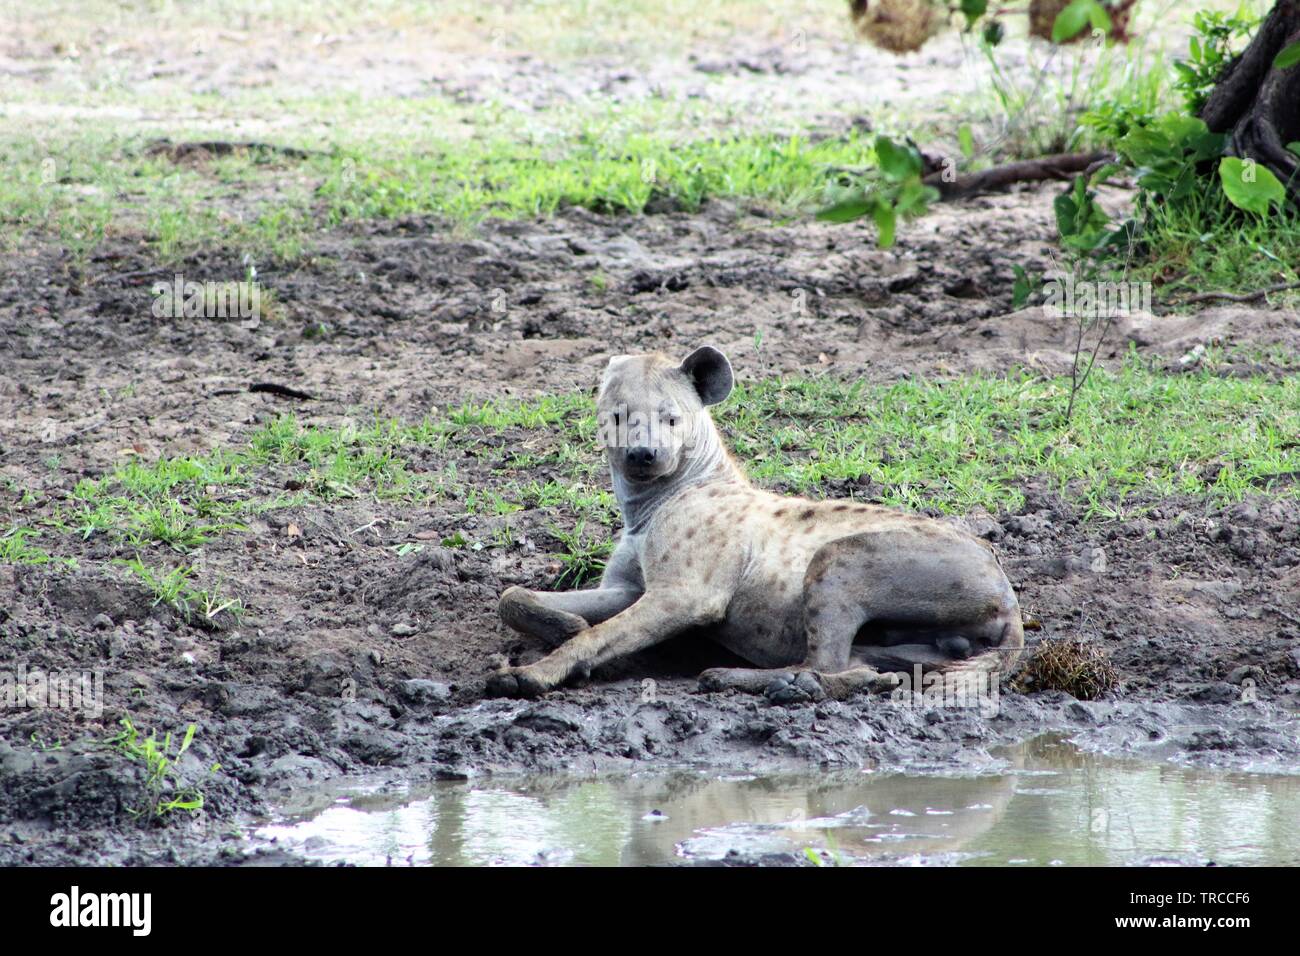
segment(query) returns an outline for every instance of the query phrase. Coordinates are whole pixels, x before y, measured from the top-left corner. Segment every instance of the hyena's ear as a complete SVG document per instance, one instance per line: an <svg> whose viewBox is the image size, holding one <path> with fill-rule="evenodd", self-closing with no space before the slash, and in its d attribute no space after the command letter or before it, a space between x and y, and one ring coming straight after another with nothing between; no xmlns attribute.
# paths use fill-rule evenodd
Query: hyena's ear
<svg viewBox="0 0 1300 956"><path fill-rule="evenodd" d="M632 358L632 356L626 355L615 355L610 358L604 371L601 376L598 390L603 390L617 370L622 365Z"/></svg>
<svg viewBox="0 0 1300 956"><path fill-rule="evenodd" d="M732 391L734 380L732 369L728 360L722 352L710 346L703 346L694 351L682 362L680 369L693 384L703 404L707 406L716 404L724 400Z"/></svg>

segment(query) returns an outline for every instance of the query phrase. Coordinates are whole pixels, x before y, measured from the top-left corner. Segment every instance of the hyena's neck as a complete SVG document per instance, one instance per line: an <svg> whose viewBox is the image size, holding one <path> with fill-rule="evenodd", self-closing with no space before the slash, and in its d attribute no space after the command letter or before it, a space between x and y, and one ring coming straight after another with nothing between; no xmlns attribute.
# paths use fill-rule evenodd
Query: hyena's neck
<svg viewBox="0 0 1300 956"><path fill-rule="evenodd" d="M721 482L748 485L748 479L740 465L732 458L707 412L700 417L694 445L685 455L681 466L673 474L646 484L629 482L615 470L612 474L614 491L622 512L626 531L632 534L640 533L663 503L686 488Z"/></svg>

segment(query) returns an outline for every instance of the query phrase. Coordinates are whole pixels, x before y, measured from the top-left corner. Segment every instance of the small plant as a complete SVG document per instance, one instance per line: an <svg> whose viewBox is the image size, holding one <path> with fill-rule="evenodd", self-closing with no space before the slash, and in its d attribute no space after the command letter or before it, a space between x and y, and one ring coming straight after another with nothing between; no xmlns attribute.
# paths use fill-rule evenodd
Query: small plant
<svg viewBox="0 0 1300 956"><path fill-rule="evenodd" d="M881 249L893 246L898 218L911 219L923 215L939 197L939 191L923 182L923 160L918 150L910 144L899 144L882 135L875 139L876 174L835 203L817 214L817 218L826 221L842 223L869 216L876 222L878 233L877 244Z"/></svg>
<svg viewBox="0 0 1300 956"><path fill-rule="evenodd" d="M1195 14L1193 20L1193 34L1190 38L1187 59L1174 63L1177 74L1174 87L1183 95L1187 110L1191 113L1199 112L1228 64L1261 22L1259 17L1213 11L1202 11Z"/></svg>
<svg viewBox="0 0 1300 956"><path fill-rule="evenodd" d="M220 614L227 613L238 621L246 610L239 599L225 598L213 590L192 587L189 582L195 570L190 566L180 566L161 573L150 568L137 557L129 560L119 559L115 561L143 583L154 595L154 605L164 604L179 613L187 623L194 621L209 627L218 627Z"/></svg>
<svg viewBox="0 0 1300 956"><path fill-rule="evenodd" d="M0 563L13 564L46 564L52 562L60 562L72 567L76 566L75 559L54 557L28 542L40 536L40 532L30 527L14 526L0 535Z"/></svg>
<svg viewBox="0 0 1300 956"><path fill-rule="evenodd" d="M564 568L552 585L553 589L577 588L590 581L597 579L603 572L606 559L613 550L612 542L605 540L584 540L585 519L580 519L571 533L555 527L551 527L551 532L566 549L558 557Z"/></svg>
<svg viewBox="0 0 1300 956"><path fill-rule="evenodd" d="M146 798L144 806L127 810L141 821L160 820L176 810L197 811L204 806L204 795L195 787L181 782L177 764L192 745L198 726L191 722L173 754L173 735L168 731L160 742L152 730L146 738L128 716L121 719L122 729L106 742L129 760L142 762L146 773L145 784ZM221 767L215 763L208 772L217 772Z"/></svg>

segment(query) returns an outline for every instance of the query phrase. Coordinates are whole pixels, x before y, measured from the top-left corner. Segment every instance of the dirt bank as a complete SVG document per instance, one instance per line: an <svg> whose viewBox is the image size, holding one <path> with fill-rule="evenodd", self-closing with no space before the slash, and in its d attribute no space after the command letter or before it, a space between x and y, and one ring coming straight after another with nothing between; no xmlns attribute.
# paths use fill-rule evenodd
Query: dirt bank
<svg viewBox="0 0 1300 956"><path fill-rule="evenodd" d="M111 562L132 552L105 536L49 533L65 565L0 565L0 668L104 673L103 714L34 708L0 710L0 862L211 861L239 856L234 827L290 790L343 775L384 772L413 780L487 772L626 769L691 764L727 769L874 764L925 769L979 768L992 746L1060 727L1095 747L1203 763L1295 770L1300 750L1290 712L1300 698L1300 501L1259 496L1222 508L1191 497L1149 501L1142 517L1094 518L1030 481L1017 513L965 515L967 527L995 543L1036 627L1030 637L1081 636L1105 645L1123 680L1114 698L1092 703L1002 691L997 716L868 700L780 708L742 697L696 694L691 675L724 657L689 641L646 655L595 684L532 703L478 701L485 676L501 657L526 661L542 650L496 623L495 598L509 584L549 587L558 570L548 548L565 514L542 508L512 514L513 544L476 550L439 544L454 529L490 533L498 519L450 497L419 507L357 495L269 509L186 558L246 605L244 620L208 627L184 620ZM278 311L259 325L154 318L150 285L171 276L125 245L76 267L39 246L0 264L0 473L5 479L3 525L52 520L81 479L101 477L127 458L197 455L244 444L252 428L289 408L306 424L326 426L377 415L413 418L466 399L587 390L609 354L656 348L678 351L706 339L731 352L744 376L825 373L869 380L1004 369L1017 362L1053 374L1067 363L1068 327L1038 310L1010 311L1011 264L1046 266L1051 224L1050 189L947 206L886 253L874 250L869 227L773 223L734 205L620 220L573 210L545 223L490 224L465 237L422 219L326 234L298 266L261 269ZM1112 362L1130 348L1175 367L1195 345L1248 346L1222 372L1281 374L1266 347L1300 348L1295 315L1234 306L1183 318L1135 316L1118 327L1102 360ZM102 744L126 714L142 729L200 727L180 773L206 795L203 816L142 828L133 814L147 794L141 764ZM214 252L180 266L186 275L239 280L244 268L234 253ZM504 451L486 439L480 452L456 460L466 483L492 475ZM245 389L250 382L276 382L316 396L303 402ZM425 547L398 560L392 548L414 539ZM418 465L433 472L445 464L433 450ZM655 701L644 701L643 677L656 679ZM274 492L287 476L265 474Z"/></svg>

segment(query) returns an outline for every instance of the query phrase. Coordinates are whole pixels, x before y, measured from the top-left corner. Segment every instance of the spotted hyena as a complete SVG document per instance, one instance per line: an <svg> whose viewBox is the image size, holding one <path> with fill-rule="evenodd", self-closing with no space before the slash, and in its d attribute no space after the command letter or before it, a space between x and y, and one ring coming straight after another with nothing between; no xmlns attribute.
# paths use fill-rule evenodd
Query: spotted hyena
<svg viewBox="0 0 1300 956"><path fill-rule="evenodd" d="M502 670L488 679L488 694L535 697L593 669L696 627L755 667L708 669L699 680L704 690L738 689L781 699L835 697L895 685L894 672L939 671L987 675L1013 663L1023 647L1022 622L1015 594L989 545L943 522L879 506L843 500L810 500L779 495L754 487L725 447L707 409L731 394L732 368L723 353L706 345L679 363L662 354L614 357L603 375L596 412L625 526L598 588L549 594L512 586L500 599L500 616L512 628L542 638L556 649L536 663Z"/></svg>

